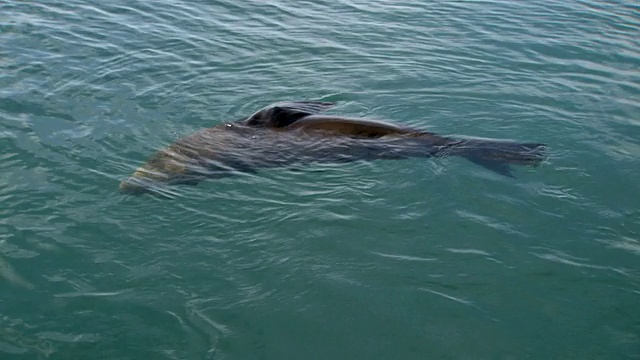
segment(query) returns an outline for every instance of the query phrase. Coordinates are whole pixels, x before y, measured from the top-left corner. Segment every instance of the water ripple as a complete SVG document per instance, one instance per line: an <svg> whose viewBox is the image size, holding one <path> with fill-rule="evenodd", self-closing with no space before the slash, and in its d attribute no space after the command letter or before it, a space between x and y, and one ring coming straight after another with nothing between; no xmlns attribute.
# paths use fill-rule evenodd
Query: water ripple
<svg viewBox="0 0 640 360"><path fill-rule="evenodd" d="M620 358L637 356L638 310L638 223L640 128L640 51L638 5L587 0L526 2L313 1L101 1L0 2L0 259L0 285L6 294L0 314L0 353L12 356L140 358L281 358L310 351L327 358L422 358L427 351L434 357L592 357L594 353ZM245 116L270 103L288 99L313 99L338 102L330 113L382 119L439 133L545 142L550 148L550 158L537 169L518 169L515 179L506 179L459 158L327 164L270 170L168 189L164 197L125 197L117 193L118 182L159 149L199 129ZM483 343L471 342L480 330L485 335Z"/></svg>

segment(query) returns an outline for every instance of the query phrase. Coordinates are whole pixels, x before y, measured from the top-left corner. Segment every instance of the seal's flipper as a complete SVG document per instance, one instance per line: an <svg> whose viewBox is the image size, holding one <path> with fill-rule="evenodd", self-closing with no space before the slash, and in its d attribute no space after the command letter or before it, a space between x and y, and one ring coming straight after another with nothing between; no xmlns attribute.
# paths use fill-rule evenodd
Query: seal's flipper
<svg viewBox="0 0 640 360"><path fill-rule="evenodd" d="M469 155L464 157L470 161L496 173L510 178L514 178L511 166L504 162Z"/></svg>
<svg viewBox="0 0 640 360"><path fill-rule="evenodd" d="M306 113L308 115L317 114L327 110L335 105L335 103L329 102L307 101L293 101L289 102L283 102L277 103L272 105L272 107L277 107L288 110L293 111Z"/></svg>
<svg viewBox="0 0 640 360"><path fill-rule="evenodd" d="M437 156L458 155L486 168L505 176L512 177L510 165L521 165L533 167L537 166L544 160L546 147L544 144L536 143L522 143L507 141L499 141L476 139L464 140L454 142L439 151Z"/></svg>
<svg viewBox="0 0 640 360"><path fill-rule="evenodd" d="M306 116L317 114L334 106L336 104L329 102L305 101L293 102L282 102L274 104L260 110L249 117L245 120L244 124L249 126L260 127L269 127L278 128L287 126Z"/></svg>

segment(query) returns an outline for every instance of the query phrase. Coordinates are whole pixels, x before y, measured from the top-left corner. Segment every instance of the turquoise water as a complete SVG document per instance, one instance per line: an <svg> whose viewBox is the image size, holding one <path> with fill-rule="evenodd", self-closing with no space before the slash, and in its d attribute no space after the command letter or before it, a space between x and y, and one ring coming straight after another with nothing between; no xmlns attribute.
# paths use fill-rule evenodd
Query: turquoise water
<svg viewBox="0 0 640 360"><path fill-rule="evenodd" d="M393 1L92 1L0 2L0 359L619 359L640 357L640 6L618 1L453 2ZM157 150L194 131L247 115L275 101L310 99L338 102L330 113L379 119L441 133L548 143L549 157L538 169L518 168L515 179L505 178L460 158L418 159L314 165L303 169L273 169L246 176L207 181L195 187L175 187L173 199L148 196L130 197L117 193L118 183Z"/></svg>

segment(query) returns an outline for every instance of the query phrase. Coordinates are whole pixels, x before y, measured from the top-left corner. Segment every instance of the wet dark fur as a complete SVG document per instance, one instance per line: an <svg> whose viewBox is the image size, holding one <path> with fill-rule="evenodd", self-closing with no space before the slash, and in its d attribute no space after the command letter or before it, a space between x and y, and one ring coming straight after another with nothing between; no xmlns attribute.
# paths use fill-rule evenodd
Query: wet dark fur
<svg viewBox="0 0 640 360"><path fill-rule="evenodd" d="M315 162L346 162L358 160L393 159L420 157L462 156L475 163L506 176L512 176L510 165L536 166L543 160L545 148L544 144L476 139L456 139L424 131L383 122L317 114L331 107L333 103L308 101L304 102L283 102L266 107L244 119L201 130L180 140L158 152L129 178L121 182L120 190L130 193L144 192L160 184L195 184L203 179L230 175L239 172L254 172L259 169Z"/></svg>

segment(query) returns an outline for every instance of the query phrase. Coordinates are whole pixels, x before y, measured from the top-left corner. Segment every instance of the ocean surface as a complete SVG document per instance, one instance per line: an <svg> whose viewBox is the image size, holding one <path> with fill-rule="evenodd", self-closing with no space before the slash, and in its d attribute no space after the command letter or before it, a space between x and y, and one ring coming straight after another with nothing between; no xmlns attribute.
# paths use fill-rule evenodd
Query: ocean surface
<svg viewBox="0 0 640 360"><path fill-rule="evenodd" d="M633 1L558 0L554 1L288 0L242 1L9 0L0 2L0 359L640 359L640 5ZM504 177L461 158L386 160L276 169L172 188L173 198L119 194L118 183L159 149L197 130L246 116L269 104L284 100L318 100L338 103L328 113L377 119L443 134L546 143L549 157L537 168L517 167L514 178Z"/></svg>

